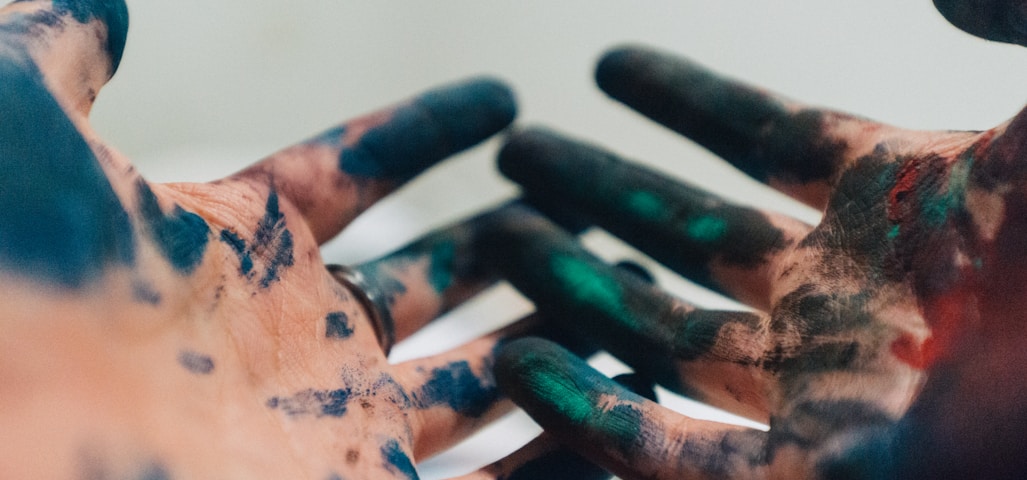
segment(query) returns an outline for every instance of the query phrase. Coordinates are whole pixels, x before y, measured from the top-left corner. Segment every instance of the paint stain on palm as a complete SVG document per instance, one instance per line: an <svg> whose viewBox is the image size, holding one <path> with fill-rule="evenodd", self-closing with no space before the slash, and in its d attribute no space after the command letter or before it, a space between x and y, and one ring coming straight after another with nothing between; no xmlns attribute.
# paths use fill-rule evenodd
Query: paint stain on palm
<svg viewBox="0 0 1027 480"><path fill-rule="evenodd" d="M326 317L326 338L342 339L350 337L354 332L354 328L347 314L343 312L331 312Z"/></svg>
<svg viewBox="0 0 1027 480"><path fill-rule="evenodd" d="M209 356L194 351L186 350L179 353L178 360L179 364L192 373L199 375L208 375L212 373L215 367L214 360Z"/></svg>
<svg viewBox="0 0 1027 480"><path fill-rule="evenodd" d="M281 212L277 192L272 189L266 202L265 213L255 229L253 240L248 243L236 232L226 229L221 231L220 240L231 248L238 258L240 263L239 269L240 275L250 280L255 278L258 266L262 269L262 273L257 281L262 288L267 288L279 280L283 270L294 264L294 245L292 233L287 229L285 215Z"/></svg>
<svg viewBox="0 0 1027 480"><path fill-rule="evenodd" d="M279 410L292 417L302 416L325 417L342 417L347 412L347 405L352 394L351 389L321 390L308 389L287 397L272 397L266 402L266 406L273 410Z"/></svg>
<svg viewBox="0 0 1027 480"><path fill-rule="evenodd" d="M164 257L182 274L191 274L202 260L209 240L210 229L206 222L194 213L186 211L176 204L170 214L164 214L156 196L145 181L141 180L137 184L137 191L140 213L153 240Z"/></svg>

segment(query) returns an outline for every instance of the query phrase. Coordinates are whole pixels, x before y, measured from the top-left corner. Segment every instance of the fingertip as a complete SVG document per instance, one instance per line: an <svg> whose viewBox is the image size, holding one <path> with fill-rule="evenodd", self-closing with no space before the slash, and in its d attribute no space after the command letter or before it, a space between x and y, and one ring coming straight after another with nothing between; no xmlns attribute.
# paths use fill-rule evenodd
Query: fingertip
<svg viewBox="0 0 1027 480"><path fill-rule="evenodd" d="M979 37L994 41L1017 44L1027 46L1027 6L1022 2L1011 2L1003 0L979 0L975 1L961 0L934 0L935 7L948 22L966 32Z"/></svg>
<svg viewBox="0 0 1027 480"><path fill-rule="evenodd" d="M111 75L116 72L120 64L126 45L129 26L129 14L127 6L124 0L97 0L93 3L96 7L96 16L102 20L107 26L107 48L111 57L112 67Z"/></svg>
<svg viewBox="0 0 1027 480"><path fill-rule="evenodd" d="M444 86L425 92L407 103L387 112L385 121L363 133L356 144L344 149L340 155L339 166L345 173L359 177L393 181L401 184L446 158L474 146L507 127L516 115L516 101L512 90L500 81L485 76Z"/></svg>
<svg viewBox="0 0 1027 480"><path fill-rule="evenodd" d="M115 72L120 64L125 48L129 25L129 18L128 9L125 0L94 0L90 1L74 0L53 0L54 12L60 14L70 13L77 22L84 24L96 19L105 24L107 29L106 47L111 59L111 75Z"/></svg>
<svg viewBox="0 0 1027 480"><path fill-rule="evenodd" d="M516 96L512 88L504 82L494 77L480 76L427 92L417 99L416 103L430 112L448 137L453 153L476 144L510 125L517 115L517 105Z"/></svg>
<svg viewBox="0 0 1027 480"><path fill-rule="evenodd" d="M638 45L627 44L614 47L602 54L598 62L594 73L595 81L601 90L615 98L631 84L631 79L646 70L651 58L656 52L650 48Z"/></svg>

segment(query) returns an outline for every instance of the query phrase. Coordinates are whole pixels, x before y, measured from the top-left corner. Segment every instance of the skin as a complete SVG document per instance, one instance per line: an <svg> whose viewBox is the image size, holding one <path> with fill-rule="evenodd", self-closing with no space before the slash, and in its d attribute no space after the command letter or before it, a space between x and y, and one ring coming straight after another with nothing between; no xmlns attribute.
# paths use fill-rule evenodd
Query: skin
<svg viewBox="0 0 1027 480"><path fill-rule="evenodd" d="M0 170L0 209L4 211L0 234L0 352L0 477L69 479L278 478L353 479L416 478L416 462L446 448L512 407L498 392L492 372L497 346L539 323L530 318L445 353L390 365L359 300L327 272L317 248L379 199L443 158L472 146L508 126L516 112L511 91L497 80L476 79L445 86L331 129L281 151L228 178L203 184L155 184L142 179L127 160L89 127L88 113L97 94L118 67L129 24L124 2L115 0L77 1L16 1L0 10ZM391 339L398 341L492 283L496 276L475 262L478 223L515 222L534 213L507 208L438 232L391 255L356 267L390 294Z"/></svg>
<svg viewBox="0 0 1027 480"><path fill-rule="evenodd" d="M808 225L776 214L730 204L694 186L677 183L598 147L542 129L525 130L511 137L500 156L500 168L530 195L565 204L686 276L751 305L752 312L705 311L607 267L578 245L574 237L541 220L492 234L492 258L513 284L564 327L594 342L669 389L768 424L766 431L686 418L617 386L561 347L541 339L523 339L504 345L496 369L500 386L559 442L625 478L1020 478L1027 470L1022 436L1027 423L1026 386L1020 367L1027 359L1023 347L1027 281L1027 171L1022 162L1027 141L1027 112L984 132L931 132L904 130L846 114L807 106L713 73L688 60L643 47L622 47L605 54L596 71L599 86L614 98L708 148L745 173L823 212L819 225Z"/></svg>

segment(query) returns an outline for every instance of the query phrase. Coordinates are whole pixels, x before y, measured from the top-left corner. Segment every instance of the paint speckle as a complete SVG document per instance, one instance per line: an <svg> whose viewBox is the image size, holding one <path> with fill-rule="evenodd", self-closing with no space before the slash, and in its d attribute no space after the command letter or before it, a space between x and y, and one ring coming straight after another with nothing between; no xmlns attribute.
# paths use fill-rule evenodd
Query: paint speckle
<svg viewBox="0 0 1027 480"><path fill-rule="evenodd" d="M178 358L179 364L194 374L203 375L209 375L214 371L215 365L213 360L210 356L187 350L179 353Z"/></svg>
<svg viewBox="0 0 1027 480"><path fill-rule="evenodd" d="M348 316L343 312L331 312L326 317L326 338L333 338L340 339L349 338L354 332L353 326L349 321Z"/></svg>
<svg viewBox="0 0 1027 480"><path fill-rule="evenodd" d="M132 287L133 291L133 297L136 301L156 306L160 304L162 299L161 294L154 289L151 285L141 280L133 281Z"/></svg>
<svg viewBox="0 0 1027 480"><path fill-rule="evenodd" d="M392 473L405 476L409 480L418 480L419 478L413 463L410 458L402 449L397 441L393 440L389 440L381 449L385 468Z"/></svg>

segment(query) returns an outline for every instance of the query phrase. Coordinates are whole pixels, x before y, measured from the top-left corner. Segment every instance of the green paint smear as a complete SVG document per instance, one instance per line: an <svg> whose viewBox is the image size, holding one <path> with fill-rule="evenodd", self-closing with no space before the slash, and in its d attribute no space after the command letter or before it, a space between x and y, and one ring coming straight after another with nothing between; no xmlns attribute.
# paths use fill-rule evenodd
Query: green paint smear
<svg viewBox="0 0 1027 480"><path fill-rule="evenodd" d="M533 369L529 374L530 378L529 383L538 397L553 407L558 415L577 425L585 424L592 417L592 413L595 407L584 394L565 377L548 372L545 367Z"/></svg>
<svg viewBox="0 0 1027 480"><path fill-rule="evenodd" d="M615 279L601 272L592 265L580 259L566 255L557 255L552 258L551 263L553 274L573 300L580 305L599 309L621 322L635 328L636 323L625 309L620 286Z"/></svg>
<svg viewBox="0 0 1027 480"><path fill-rule="evenodd" d="M899 237L900 233L900 225L896 225L889 231L888 236L889 240L893 240Z"/></svg>
<svg viewBox="0 0 1027 480"><path fill-rule="evenodd" d="M636 191L629 194L626 199L626 204L631 213L649 220L657 220L665 216L667 209L665 202L653 193L645 191Z"/></svg>
<svg viewBox="0 0 1027 480"><path fill-rule="evenodd" d="M456 244L450 240L439 244L434 247L431 253L431 258L429 270L429 281L435 291L441 293L451 286L453 282L453 265L456 252Z"/></svg>
<svg viewBox="0 0 1027 480"><path fill-rule="evenodd" d="M937 195L927 193L923 199L923 215L925 223L931 227L937 228L944 225L953 210L961 207L965 201L965 196L969 181L970 171L974 161L973 157L967 157L958 161L954 164L950 173L948 185L945 192Z"/></svg>
<svg viewBox="0 0 1027 480"><path fill-rule="evenodd" d="M688 221L686 228L687 233L690 238L696 241L704 243L713 243L721 240L727 231L728 225L723 219L709 216L701 216Z"/></svg>

